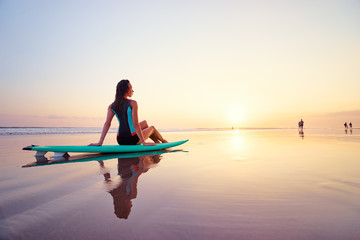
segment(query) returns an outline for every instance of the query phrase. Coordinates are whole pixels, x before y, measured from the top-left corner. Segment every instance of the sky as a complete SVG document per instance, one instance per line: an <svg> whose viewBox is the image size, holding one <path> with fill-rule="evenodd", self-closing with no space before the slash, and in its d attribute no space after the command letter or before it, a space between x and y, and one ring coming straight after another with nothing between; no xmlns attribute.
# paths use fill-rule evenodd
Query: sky
<svg viewBox="0 0 360 240"><path fill-rule="evenodd" d="M360 126L360 0L273 0L246 0L112 1L36 0L32 1L10 0L0 0L0 127L102 127L108 106L114 100L116 84L122 79L129 79L135 92L132 98L139 103L139 119L145 119L160 129L171 128L237 128L296 127L301 118L305 121L305 128L341 128L345 121L353 123L354 127ZM118 123L114 119L113 127Z"/></svg>

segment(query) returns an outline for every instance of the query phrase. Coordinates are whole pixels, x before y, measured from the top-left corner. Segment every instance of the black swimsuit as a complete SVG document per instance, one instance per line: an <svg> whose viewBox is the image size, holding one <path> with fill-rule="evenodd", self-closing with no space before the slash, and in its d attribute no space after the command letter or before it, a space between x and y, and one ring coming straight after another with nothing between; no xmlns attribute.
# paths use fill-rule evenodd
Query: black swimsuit
<svg viewBox="0 0 360 240"><path fill-rule="evenodd" d="M111 106L111 110L113 111L117 118L119 122L119 128L117 134L117 141L119 145L136 145L139 141L140 140L136 133L133 123L132 114L132 109L130 105L131 101L131 100L127 99L123 99L123 104L116 109L114 102Z"/></svg>

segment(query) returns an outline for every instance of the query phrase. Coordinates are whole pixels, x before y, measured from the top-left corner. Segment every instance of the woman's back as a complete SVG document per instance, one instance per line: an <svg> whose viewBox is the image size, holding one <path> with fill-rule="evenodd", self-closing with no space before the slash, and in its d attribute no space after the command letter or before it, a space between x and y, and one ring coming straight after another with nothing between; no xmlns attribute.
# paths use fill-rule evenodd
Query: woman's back
<svg viewBox="0 0 360 240"><path fill-rule="evenodd" d="M131 100L127 99L124 98L121 104L119 103L115 103L111 104L111 110L113 111L117 118L119 122L119 126L118 130L117 135L121 137L127 137L134 136L136 133L133 123L132 114L132 109L130 105L131 104Z"/></svg>

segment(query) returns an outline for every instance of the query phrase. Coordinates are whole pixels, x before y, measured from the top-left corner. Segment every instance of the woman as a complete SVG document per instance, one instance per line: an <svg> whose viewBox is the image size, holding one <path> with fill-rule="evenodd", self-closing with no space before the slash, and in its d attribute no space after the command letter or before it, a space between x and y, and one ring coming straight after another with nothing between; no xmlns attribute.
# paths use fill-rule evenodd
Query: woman
<svg viewBox="0 0 360 240"><path fill-rule="evenodd" d="M167 142L153 126L149 127L146 121L138 122L138 106L136 101L129 99L133 94L132 84L127 80L121 80L117 85L115 101L108 107L107 117L102 132L99 142L90 144L90 146L101 146L110 127L114 114L118 118L119 124L117 135L117 141L119 145L134 145L138 144L149 145L155 145L155 143L165 143ZM154 143L144 141L150 137L154 142Z"/></svg>

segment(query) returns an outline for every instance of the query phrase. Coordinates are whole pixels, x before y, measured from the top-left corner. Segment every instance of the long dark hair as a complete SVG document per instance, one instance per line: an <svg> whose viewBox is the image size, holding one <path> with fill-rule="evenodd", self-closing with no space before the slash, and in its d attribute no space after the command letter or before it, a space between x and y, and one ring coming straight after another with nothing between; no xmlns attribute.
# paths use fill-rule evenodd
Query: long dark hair
<svg viewBox="0 0 360 240"><path fill-rule="evenodd" d="M124 96L129 90L129 80L125 79L122 79L117 85L116 90L116 94L114 103L114 107L118 109L122 106L124 100Z"/></svg>

